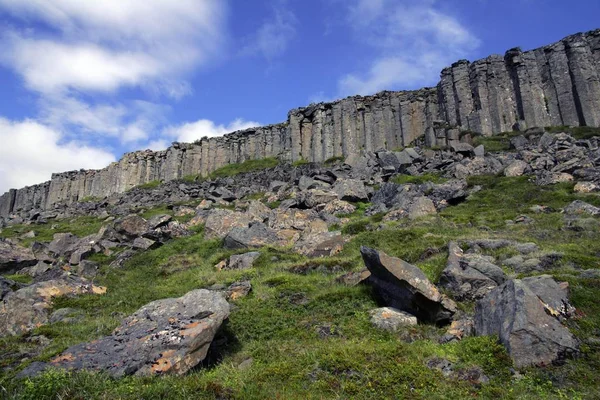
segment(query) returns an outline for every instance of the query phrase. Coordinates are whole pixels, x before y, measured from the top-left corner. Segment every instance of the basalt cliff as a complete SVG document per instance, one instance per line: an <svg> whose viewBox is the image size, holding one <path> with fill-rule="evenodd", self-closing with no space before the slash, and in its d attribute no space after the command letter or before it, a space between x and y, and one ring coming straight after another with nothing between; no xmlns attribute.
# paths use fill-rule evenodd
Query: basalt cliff
<svg viewBox="0 0 600 400"><path fill-rule="evenodd" d="M227 164L268 157L277 157L284 161L305 160L319 162L338 156L345 157L362 152L403 147L416 142L429 146L442 147L459 143L461 132L468 131L489 135L507 131L546 126L600 126L600 29L570 36L554 44L526 52L517 48L509 50L504 56L495 55L473 62L462 60L443 70L438 86L414 91L384 92L371 96L355 96L329 103L315 104L290 111L286 122L232 133L219 138L204 138L192 144L175 143L165 151L141 151L127 154L120 160L101 170L77 171L54 174L49 182L10 191L0 197L0 217L36 210L49 210L59 204L72 203L87 197L101 197L124 192L138 185L157 180L170 181L191 175L205 175Z"/></svg>

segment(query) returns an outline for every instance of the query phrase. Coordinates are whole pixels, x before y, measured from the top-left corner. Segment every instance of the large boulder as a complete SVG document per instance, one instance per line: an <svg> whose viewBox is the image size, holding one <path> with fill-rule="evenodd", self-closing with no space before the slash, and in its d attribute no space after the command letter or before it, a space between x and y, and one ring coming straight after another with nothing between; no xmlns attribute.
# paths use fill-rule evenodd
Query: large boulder
<svg viewBox="0 0 600 400"><path fill-rule="evenodd" d="M143 218L138 215L130 215L114 223L114 228L117 232L130 238L131 239L141 236L149 230L149 226L147 221Z"/></svg>
<svg viewBox="0 0 600 400"><path fill-rule="evenodd" d="M215 209L210 211L210 215L206 218L205 227L205 239L213 239L217 238L221 239L225 238L232 229L237 228L246 228L252 220L251 217L244 213L223 209Z"/></svg>
<svg viewBox="0 0 600 400"><path fill-rule="evenodd" d="M273 245L274 246L283 244L276 232L262 223L258 222L253 222L247 227L235 227L227 234L224 240L224 247L228 249L258 248L269 245Z"/></svg>
<svg viewBox="0 0 600 400"><path fill-rule="evenodd" d="M58 297L85 294L102 294L106 293L106 288L96 286L81 278L70 277L46 281L37 283L6 294L0 304L0 337L11 335L20 335L49 322L49 312L53 299Z"/></svg>
<svg viewBox="0 0 600 400"><path fill-rule="evenodd" d="M338 180L332 188L333 192L337 193L339 199L345 201L358 202L362 201L365 202L369 200L369 192L367 188L362 180L354 179L345 179L343 180Z"/></svg>
<svg viewBox="0 0 600 400"><path fill-rule="evenodd" d="M73 370L103 371L114 377L121 377L127 375L147 376L169 374L182 375L197 365L206 357L210 345L215 335L230 312L230 307L221 293L199 289L188 293L182 297L159 300L149 303L124 320L120 326L115 329L111 335L92 342L79 344L71 347L48 363L35 363L21 373L21 376L33 376L50 367Z"/></svg>
<svg viewBox="0 0 600 400"><path fill-rule="evenodd" d="M29 267L37 264L37 261L32 250L19 245L12 241L3 239L0 238L0 273L11 274L16 272L23 268Z"/></svg>
<svg viewBox="0 0 600 400"><path fill-rule="evenodd" d="M455 242L450 242L448 259L446 267L442 272L440 279L440 285L450 291L457 300L474 299L481 298L499 285L505 281L506 277L502 269L491 262L491 258L474 253L470 254L465 254L459 245Z"/></svg>
<svg viewBox="0 0 600 400"><path fill-rule="evenodd" d="M419 320L434 323L440 325L444 325L449 323L453 315L457 310L454 302L440 293L438 289L432 284L420 269L398 258L391 257L383 252L363 246L361 252L365 264L371 273L368 280L386 305L409 313L416 316Z"/></svg>
<svg viewBox="0 0 600 400"><path fill-rule="evenodd" d="M549 365L561 361L567 356L578 352L578 341L560 321L548 311L548 306L552 310L557 308L553 301L558 298L564 299L564 291L555 287L547 286L542 289L539 281L509 280L501 286L493 290L476 304L475 317L475 330L477 335L491 335L498 336L500 341L506 348L517 367Z"/></svg>

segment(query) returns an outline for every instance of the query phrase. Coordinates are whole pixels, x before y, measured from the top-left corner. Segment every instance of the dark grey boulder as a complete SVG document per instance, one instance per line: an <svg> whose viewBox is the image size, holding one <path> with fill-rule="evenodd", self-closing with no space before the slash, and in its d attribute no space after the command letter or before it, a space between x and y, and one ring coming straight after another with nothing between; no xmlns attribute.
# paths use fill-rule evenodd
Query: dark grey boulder
<svg viewBox="0 0 600 400"><path fill-rule="evenodd" d="M456 306L453 301L442 295L436 287L431 283L420 269L398 258L391 257L383 252L363 246L361 252L364 262L371 274L367 280L373 287L385 306L396 308L416 316L419 320L440 325L448 324L456 310Z"/></svg>
<svg viewBox="0 0 600 400"><path fill-rule="evenodd" d="M252 222L249 227L243 228L233 228L227 235L224 240L224 247L229 249L258 248L269 245L277 245L281 242L276 233L276 231L259 222Z"/></svg>
<svg viewBox="0 0 600 400"><path fill-rule="evenodd" d="M131 239L141 236L149 230L147 221L143 218L137 215L130 215L120 220L116 221L114 225L114 229L119 233L126 236Z"/></svg>
<svg viewBox="0 0 600 400"><path fill-rule="evenodd" d="M535 283L518 280L509 280L504 284L490 292L482 299L477 302L475 313L475 330L477 335L491 335L498 336L501 343L506 347L516 366L520 368L535 365L548 365L560 362L568 356L576 354L578 350L578 341L562 323L555 317L549 314L541 298L529 287ZM554 299L558 296L562 296L564 292L560 291L550 296L545 292L554 290L549 287L542 291L535 289L538 293L546 299Z"/></svg>
<svg viewBox="0 0 600 400"><path fill-rule="evenodd" d="M32 250L24 247L10 240L0 238L0 273L11 274L27 267L33 266L38 263Z"/></svg>
<svg viewBox="0 0 600 400"><path fill-rule="evenodd" d="M369 199L369 189L367 188L362 180L354 179L346 179L342 180L338 180L332 188L333 191L338 194L338 198L341 200L353 202L368 201Z"/></svg>
<svg viewBox="0 0 600 400"><path fill-rule="evenodd" d="M103 371L114 377L120 377L128 375L146 376L171 374L182 375L200 363L205 358L213 338L229 314L229 305L221 293L200 289L188 293L182 297L158 300L146 305L124 320L120 326L113 331L112 335L87 343L79 344L71 347L47 363L34 363L20 374L21 377L36 375L49 367L71 370Z"/></svg>
<svg viewBox="0 0 600 400"><path fill-rule="evenodd" d="M491 263L490 259L478 254L464 254L463 251L456 242L449 242L449 254L447 264L440 277L440 286L445 288L451 292L456 299L460 300L475 299L483 297L493 289L504 282L506 277L501 268Z"/></svg>
<svg viewBox="0 0 600 400"><path fill-rule="evenodd" d="M600 215L600 208L594 206L590 204L584 202L580 200L575 200L567 206L564 210L565 214L570 215L579 215L586 214L594 216Z"/></svg>

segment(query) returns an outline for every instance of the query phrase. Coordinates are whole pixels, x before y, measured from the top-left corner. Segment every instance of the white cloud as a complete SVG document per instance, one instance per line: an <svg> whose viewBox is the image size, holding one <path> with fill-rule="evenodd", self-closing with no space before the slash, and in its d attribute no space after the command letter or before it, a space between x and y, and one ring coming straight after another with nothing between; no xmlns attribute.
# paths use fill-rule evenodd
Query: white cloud
<svg viewBox="0 0 600 400"><path fill-rule="evenodd" d="M237 119L228 124L229 125L215 124L213 121L202 119L195 122L192 122L166 128L163 132L164 136L172 138L174 141L188 143L206 137L215 137L222 136L228 133L249 128L260 126L260 123L252 121L247 121L243 119ZM155 146L162 142L152 142ZM162 144L166 143L163 139Z"/></svg>
<svg viewBox="0 0 600 400"><path fill-rule="evenodd" d="M16 122L0 118L0 170L0 194L9 189L40 183L49 180L53 172L87 168L93 169L105 167L114 160L114 155L104 150L80 144L74 141L64 142L61 133L35 121L28 120Z"/></svg>
<svg viewBox="0 0 600 400"><path fill-rule="evenodd" d="M131 0L80 1L68 0L0 0L0 8L16 16L46 23L53 29L52 34L34 28L24 33L9 31L4 43L7 50L2 58L22 76L29 88L44 93L52 93L70 89L109 92L127 86L156 86L168 95L179 96L190 91L179 77L185 72L217 55L217 51L224 41L223 27L226 12L225 3L219 0L149 0L145 1Z"/></svg>
<svg viewBox="0 0 600 400"><path fill-rule="evenodd" d="M419 2L411 0L352 0L348 10L347 22L358 38L376 54L374 58L362 71L348 74L340 79L338 83L340 96L356 94L369 94L388 89L412 89L437 82L441 69L457 60L466 56L479 45L479 40L453 16L440 11L436 0L426 0Z"/></svg>
<svg viewBox="0 0 600 400"><path fill-rule="evenodd" d="M284 54L289 45L296 35L296 27L298 23L297 19L294 13L290 11L286 0L280 0L273 6L273 15L260 26L255 35L251 38L250 42L242 51L243 54L253 55L260 54L270 62Z"/></svg>

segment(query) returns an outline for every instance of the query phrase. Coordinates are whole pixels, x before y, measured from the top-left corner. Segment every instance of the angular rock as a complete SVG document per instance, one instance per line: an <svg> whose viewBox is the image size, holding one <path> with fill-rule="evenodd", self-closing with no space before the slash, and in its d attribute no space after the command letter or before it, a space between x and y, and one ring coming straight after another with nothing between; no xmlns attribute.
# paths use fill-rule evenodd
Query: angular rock
<svg viewBox="0 0 600 400"><path fill-rule="evenodd" d="M282 244L280 239L276 232L260 222L255 222L244 228L237 227L232 229L227 235L224 240L224 247L229 249L258 248L269 245L277 245Z"/></svg>
<svg viewBox="0 0 600 400"><path fill-rule="evenodd" d="M200 363L205 358L213 338L229 314L229 305L220 293L199 289L188 293L182 297L158 300L146 305L124 320L120 326L115 329L111 335L92 342L79 344L71 347L46 364L33 364L20 375L29 376L38 374L49 367L71 370L103 371L114 377L120 377L128 375L144 376L163 375L182 375Z"/></svg>
<svg viewBox="0 0 600 400"><path fill-rule="evenodd" d="M432 200L424 196L415 199L408 209L408 219L414 219L425 216L430 215L438 213L437 212L436 208Z"/></svg>
<svg viewBox="0 0 600 400"><path fill-rule="evenodd" d="M529 166L525 161L520 160L516 160L506 167L504 171L504 175L508 177L517 177L523 175L526 171Z"/></svg>
<svg viewBox="0 0 600 400"><path fill-rule="evenodd" d="M133 241L132 246L134 249L145 250L150 250L155 249L161 246L162 245L160 242L152 240L148 238L140 237L138 237Z"/></svg>
<svg viewBox="0 0 600 400"><path fill-rule="evenodd" d="M224 209L215 209L210 211L208 218L206 218L205 229L205 239L225 238L232 229L237 228L247 228L252 218L244 213L232 211Z"/></svg>
<svg viewBox="0 0 600 400"><path fill-rule="evenodd" d="M590 204L584 202L580 200L575 200L566 207L565 206L564 212L568 215L577 215L588 214L594 216L600 215L600 208L594 206Z"/></svg>
<svg viewBox="0 0 600 400"><path fill-rule="evenodd" d="M237 255L233 255L228 259L223 261L216 266L218 270L242 270L252 268L254 263L260 256L260 252L251 252Z"/></svg>
<svg viewBox="0 0 600 400"><path fill-rule="evenodd" d="M49 322L49 311L53 299L57 297L72 295L91 294L105 294L106 288L96 286L80 278L74 278L70 278L46 281L33 284L13 292L9 293L5 296L0 304L0 337L11 335L20 335Z"/></svg>
<svg viewBox="0 0 600 400"><path fill-rule="evenodd" d="M382 299L385 305L405 311L416 316L419 320L442 325L448 324L456 310L456 306L453 301L442 295L436 287L431 283L420 269L400 259L391 257L384 253L367 247L361 246L361 253L364 261L371 274L368 280Z"/></svg>
<svg viewBox="0 0 600 400"><path fill-rule="evenodd" d="M369 200L369 192L365 186L363 181L355 179L346 179L344 180L338 180L332 188L332 189L338 196L339 200L354 202L365 202Z"/></svg>
<svg viewBox="0 0 600 400"><path fill-rule="evenodd" d="M549 365L561 361L567 356L576 354L578 350L578 343L576 339L565 326L560 323L558 319L548 314L545 305L526 283L520 280L509 280L504 284L490 292L487 296L477 302L475 313L475 330L478 335L497 335L518 368L535 365Z"/></svg>
<svg viewBox="0 0 600 400"><path fill-rule="evenodd" d="M490 262L491 260L483 258L481 256L474 254L465 255L463 251L456 242L450 242L448 246L449 248L449 254L446 267L442 272L440 279L440 286L445 288L451 292L456 299L460 300L481 298L499 285L503 283L506 277L502 269Z"/></svg>
<svg viewBox="0 0 600 400"><path fill-rule="evenodd" d="M417 318L409 313L389 307L384 307L375 309L369 311L370 319L371 323L376 327L380 329L392 332L397 332L402 328L408 326L413 326L418 324Z"/></svg>
<svg viewBox="0 0 600 400"><path fill-rule="evenodd" d="M9 274L15 273L21 269L36 265L37 261L32 250L21 246L10 240L0 238L0 273Z"/></svg>
<svg viewBox="0 0 600 400"><path fill-rule="evenodd" d="M142 235L149 230L148 222L143 218L137 215L130 215L114 223L114 228L117 232L126 236L133 239Z"/></svg>

